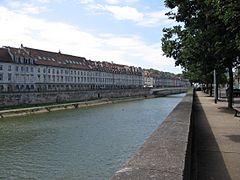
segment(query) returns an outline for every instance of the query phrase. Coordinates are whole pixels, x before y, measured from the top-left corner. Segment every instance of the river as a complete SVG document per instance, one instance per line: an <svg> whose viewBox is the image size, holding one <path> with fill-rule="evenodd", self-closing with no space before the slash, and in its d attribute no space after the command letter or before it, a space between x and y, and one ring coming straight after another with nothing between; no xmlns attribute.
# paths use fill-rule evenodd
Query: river
<svg viewBox="0 0 240 180"><path fill-rule="evenodd" d="M0 179L42 179L46 180L59 179L82 179L86 180L105 179L109 179L113 174L141 145L144 141L161 123L173 109L181 100L185 94L178 94L165 97L128 102L104 105L79 109L66 110L22 117L0 119Z"/></svg>

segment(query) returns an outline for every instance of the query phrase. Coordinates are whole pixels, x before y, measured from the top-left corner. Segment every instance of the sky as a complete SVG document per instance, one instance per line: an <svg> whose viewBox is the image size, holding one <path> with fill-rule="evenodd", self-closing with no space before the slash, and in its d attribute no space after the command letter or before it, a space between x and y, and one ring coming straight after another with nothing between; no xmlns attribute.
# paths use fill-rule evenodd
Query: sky
<svg viewBox="0 0 240 180"><path fill-rule="evenodd" d="M162 29L165 27L171 27L176 23L172 20L169 20L165 14L169 10L164 5L164 0L0 0L0 46L7 46L20 47L20 45L33 48L56 52L61 51L61 53L84 57L96 61L105 61L132 66L155 69L175 73L182 73L181 67L175 67L175 61L164 56L161 47Z"/></svg>

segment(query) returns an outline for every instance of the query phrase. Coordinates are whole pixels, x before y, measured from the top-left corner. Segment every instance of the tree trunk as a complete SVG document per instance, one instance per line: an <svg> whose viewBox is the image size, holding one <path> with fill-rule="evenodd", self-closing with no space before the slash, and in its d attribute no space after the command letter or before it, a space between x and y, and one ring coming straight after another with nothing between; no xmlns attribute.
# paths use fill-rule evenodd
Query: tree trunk
<svg viewBox="0 0 240 180"><path fill-rule="evenodd" d="M232 66L229 66L229 82L228 97L228 108L232 108L233 102L233 75Z"/></svg>
<svg viewBox="0 0 240 180"><path fill-rule="evenodd" d="M218 74L216 74L216 94L215 99L216 97L215 102L216 103L217 103L218 97L219 88L218 85L219 85L218 80Z"/></svg>
<svg viewBox="0 0 240 180"><path fill-rule="evenodd" d="M212 91L213 87L211 82L210 85L210 97L214 96L213 95Z"/></svg>

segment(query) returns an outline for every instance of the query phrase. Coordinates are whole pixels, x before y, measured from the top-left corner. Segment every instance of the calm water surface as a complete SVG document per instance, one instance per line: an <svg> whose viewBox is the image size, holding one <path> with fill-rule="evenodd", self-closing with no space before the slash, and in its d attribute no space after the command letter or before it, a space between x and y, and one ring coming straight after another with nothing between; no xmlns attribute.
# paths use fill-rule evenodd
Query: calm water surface
<svg viewBox="0 0 240 180"><path fill-rule="evenodd" d="M140 146L144 141L161 123L171 111L181 100L184 94L179 94L166 97L114 104L105 105L88 108L61 111L42 114L23 117L0 119L0 179L108 179Z"/></svg>

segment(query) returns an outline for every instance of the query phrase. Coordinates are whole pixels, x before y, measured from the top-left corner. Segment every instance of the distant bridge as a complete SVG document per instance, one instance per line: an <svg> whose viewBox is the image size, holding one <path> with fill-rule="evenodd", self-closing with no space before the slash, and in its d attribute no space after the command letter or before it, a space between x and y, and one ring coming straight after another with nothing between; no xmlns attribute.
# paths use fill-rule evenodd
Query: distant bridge
<svg viewBox="0 0 240 180"><path fill-rule="evenodd" d="M165 96L171 94L175 94L187 92L188 88L189 87L173 87L171 88L153 88L150 90L150 94L156 96Z"/></svg>

